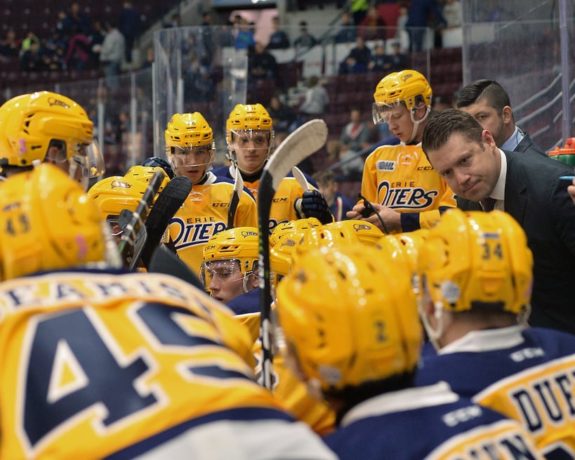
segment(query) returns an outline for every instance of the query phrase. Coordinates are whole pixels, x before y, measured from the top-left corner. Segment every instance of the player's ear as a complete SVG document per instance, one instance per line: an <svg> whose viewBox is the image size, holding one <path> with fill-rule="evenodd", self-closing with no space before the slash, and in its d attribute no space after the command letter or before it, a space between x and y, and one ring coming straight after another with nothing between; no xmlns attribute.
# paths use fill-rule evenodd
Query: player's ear
<svg viewBox="0 0 575 460"><path fill-rule="evenodd" d="M502 119L504 124L509 124L513 122L513 114L512 110L510 106L504 106L502 110Z"/></svg>

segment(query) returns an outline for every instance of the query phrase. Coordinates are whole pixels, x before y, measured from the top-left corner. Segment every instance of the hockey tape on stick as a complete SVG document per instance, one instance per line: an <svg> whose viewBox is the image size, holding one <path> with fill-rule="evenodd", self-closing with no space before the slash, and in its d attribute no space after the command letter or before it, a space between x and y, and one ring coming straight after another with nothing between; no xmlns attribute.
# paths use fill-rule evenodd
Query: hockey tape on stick
<svg viewBox="0 0 575 460"><path fill-rule="evenodd" d="M241 194L243 190L243 179L239 169L235 166L235 179L233 191L228 212L227 229L230 229L234 227L234 222L235 216L240 199Z"/></svg>
<svg viewBox="0 0 575 460"><path fill-rule="evenodd" d="M326 124L323 120L315 119L304 124L288 136L278 147L272 155L263 170L258 190L259 261L259 271L261 291L260 303L261 313L261 337L263 357L262 369L263 375L263 386L272 389L272 364L273 360L272 343L271 310L272 301L270 267L269 236L269 218L274 195L281 181L290 171L293 167L325 145L328 132Z"/></svg>
<svg viewBox="0 0 575 460"><path fill-rule="evenodd" d="M154 251L160 243L161 239L169 224L171 219L184 203L192 188L192 183L187 177L181 176L177 176L170 181L158 196L155 203L150 211L149 215L145 222L147 233L147 238L141 253L141 258L143 263L147 268Z"/></svg>
<svg viewBox="0 0 575 460"><path fill-rule="evenodd" d="M132 270L135 266L146 239L146 228L141 224L145 222L154 199L160 187L165 176L163 172L158 171L152 177L139 203L134 212L123 210L124 220L128 214L130 216L122 227L122 236L119 245L119 251L123 260L125 265Z"/></svg>

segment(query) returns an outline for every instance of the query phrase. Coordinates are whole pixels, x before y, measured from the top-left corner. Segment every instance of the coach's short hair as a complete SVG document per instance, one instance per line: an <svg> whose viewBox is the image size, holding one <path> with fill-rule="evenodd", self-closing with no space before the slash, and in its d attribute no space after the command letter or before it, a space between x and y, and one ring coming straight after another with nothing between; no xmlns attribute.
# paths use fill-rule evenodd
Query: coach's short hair
<svg viewBox="0 0 575 460"><path fill-rule="evenodd" d="M456 106L458 108L466 107L477 102L480 99L485 99L490 106L501 112L505 106L511 106L509 97L507 93L499 83L493 80L482 79L474 82L464 87L457 93Z"/></svg>
<svg viewBox="0 0 575 460"><path fill-rule="evenodd" d="M463 134L469 141L473 142L482 143L482 135L483 129L479 123L469 114L456 109L448 109L431 115L423 133L422 144L423 149L427 156L429 151L437 150L446 144L452 134L457 133Z"/></svg>

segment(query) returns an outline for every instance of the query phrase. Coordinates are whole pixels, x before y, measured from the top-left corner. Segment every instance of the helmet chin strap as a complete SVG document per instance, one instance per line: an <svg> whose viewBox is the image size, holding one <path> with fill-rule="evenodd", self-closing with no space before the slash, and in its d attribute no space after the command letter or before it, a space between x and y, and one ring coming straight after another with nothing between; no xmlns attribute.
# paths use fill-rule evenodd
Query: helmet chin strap
<svg viewBox="0 0 575 460"><path fill-rule="evenodd" d="M249 291L253 290L248 288L248 284L250 276L251 275L255 272L251 271L247 273L246 273L243 278L242 281L243 292L246 293L251 292Z"/></svg>
<svg viewBox="0 0 575 460"><path fill-rule="evenodd" d="M432 327L428 317L425 312L423 308L423 304L425 300L421 300L419 303L420 316L425 330L429 338L429 339L436 351L438 351L441 349L439 342L444 332L444 325L443 306L441 302L433 302L434 306L434 315L437 326L435 329Z"/></svg>
<svg viewBox="0 0 575 460"><path fill-rule="evenodd" d="M417 107L411 110L410 113L410 118L413 124L412 132L410 137L407 143L411 143L414 139L416 136L420 124L424 121L425 121L429 114L431 110L430 106L426 106L426 111L424 115L420 120L416 120L414 115L417 109Z"/></svg>

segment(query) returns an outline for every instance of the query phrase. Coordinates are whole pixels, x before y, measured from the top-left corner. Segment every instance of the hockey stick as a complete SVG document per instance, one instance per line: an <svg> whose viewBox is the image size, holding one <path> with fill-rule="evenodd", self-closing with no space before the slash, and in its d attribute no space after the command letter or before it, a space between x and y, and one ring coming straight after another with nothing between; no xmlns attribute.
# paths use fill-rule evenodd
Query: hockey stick
<svg viewBox="0 0 575 460"><path fill-rule="evenodd" d="M146 228L143 224L147 217L152 204L165 176L163 172L158 171L152 177L134 213L124 209L120 215L120 225L122 229L122 234L119 246L119 251L123 260L125 265L131 269L134 268L142 250L146 240L147 234Z"/></svg>
<svg viewBox="0 0 575 460"><path fill-rule="evenodd" d="M343 201L341 197L339 196L337 197L336 198L336 214L335 218L337 222L341 221L343 216Z"/></svg>
<svg viewBox="0 0 575 460"><path fill-rule="evenodd" d="M241 194L243 190L243 179L239 169L236 165L235 170L235 181L229 208L228 212L227 229L230 229L234 227L234 222L235 216L240 199Z"/></svg>
<svg viewBox="0 0 575 460"><path fill-rule="evenodd" d="M328 131L324 120L315 119L308 122L297 129L284 140L275 151L266 164L262 173L258 190L259 257L259 271L261 291L260 301L261 313L261 336L263 359L262 364L263 386L268 389L272 389L272 369L273 355L272 348L271 305L272 301L270 267L269 234L269 218L274 195L279 186L281 180L289 173L290 169L315 152L326 143Z"/></svg>
<svg viewBox="0 0 575 460"><path fill-rule="evenodd" d="M160 273L170 275L180 279L204 291L205 289L199 278L195 274L179 257L164 245L158 245L152 253L148 268L149 273Z"/></svg>
<svg viewBox="0 0 575 460"><path fill-rule="evenodd" d="M144 266L148 267L153 253L156 248L160 243L162 237L172 218L186 200L192 188L192 183L187 177L179 176L172 179L160 193L145 222L147 233L147 238L141 252L141 258Z"/></svg>
<svg viewBox="0 0 575 460"><path fill-rule="evenodd" d="M295 166L291 168L291 170L292 174L304 191L314 190L314 189L308 181L303 172L296 166Z"/></svg>

